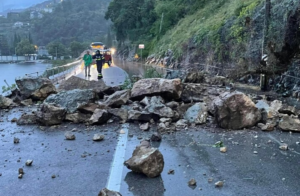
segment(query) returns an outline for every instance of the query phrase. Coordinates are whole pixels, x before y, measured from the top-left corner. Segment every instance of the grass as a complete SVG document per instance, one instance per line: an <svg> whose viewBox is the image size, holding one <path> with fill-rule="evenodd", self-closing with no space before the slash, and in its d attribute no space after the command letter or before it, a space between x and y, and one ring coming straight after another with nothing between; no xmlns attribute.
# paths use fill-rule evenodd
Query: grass
<svg viewBox="0 0 300 196"><path fill-rule="evenodd" d="M185 52L182 46L189 41L190 38L193 38L193 42L199 47L204 47L216 46L220 45L220 37L219 32L221 27L225 24L228 19L242 15L242 18L246 16L248 11L247 7L249 6L253 9L262 2L265 0L242 0L244 1L236 0L215 0L213 1L209 1L203 8L198 10L194 15L190 15L179 21L179 22L174 28L169 30L162 38L158 43L155 49L155 53L161 54L168 49L172 49L174 52L175 58L179 58Z"/></svg>

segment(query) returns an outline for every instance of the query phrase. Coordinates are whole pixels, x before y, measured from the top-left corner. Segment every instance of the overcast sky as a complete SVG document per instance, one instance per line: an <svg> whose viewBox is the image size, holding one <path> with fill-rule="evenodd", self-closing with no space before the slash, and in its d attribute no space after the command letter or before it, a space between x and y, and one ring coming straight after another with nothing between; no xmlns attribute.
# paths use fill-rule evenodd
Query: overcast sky
<svg viewBox="0 0 300 196"><path fill-rule="evenodd" d="M40 3L45 1L47 0L0 0L0 11L11 9L14 9L27 8L35 4Z"/></svg>

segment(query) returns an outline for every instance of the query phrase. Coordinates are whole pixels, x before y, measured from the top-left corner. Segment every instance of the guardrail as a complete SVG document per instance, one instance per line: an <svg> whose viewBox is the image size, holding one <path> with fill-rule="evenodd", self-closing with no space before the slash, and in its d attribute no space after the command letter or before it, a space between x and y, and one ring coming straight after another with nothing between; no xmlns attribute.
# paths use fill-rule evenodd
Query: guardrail
<svg viewBox="0 0 300 196"><path fill-rule="evenodd" d="M77 74L80 68L81 62L81 60L79 60L65 65L55 67L47 69L45 71L43 75L43 76L48 78L54 83L58 83L63 80L65 80L72 76Z"/></svg>

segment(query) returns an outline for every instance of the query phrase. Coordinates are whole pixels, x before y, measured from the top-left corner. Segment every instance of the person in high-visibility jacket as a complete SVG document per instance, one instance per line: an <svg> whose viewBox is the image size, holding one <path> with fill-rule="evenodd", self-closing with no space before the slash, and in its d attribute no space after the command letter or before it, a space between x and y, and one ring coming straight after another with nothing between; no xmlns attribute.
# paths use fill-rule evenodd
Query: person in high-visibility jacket
<svg viewBox="0 0 300 196"><path fill-rule="evenodd" d="M98 79L104 78L103 77L102 72L102 67L105 61L105 60L103 56L100 52L101 51L97 50L96 53L91 57L96 60L97 69L98 73Z"/></svg>

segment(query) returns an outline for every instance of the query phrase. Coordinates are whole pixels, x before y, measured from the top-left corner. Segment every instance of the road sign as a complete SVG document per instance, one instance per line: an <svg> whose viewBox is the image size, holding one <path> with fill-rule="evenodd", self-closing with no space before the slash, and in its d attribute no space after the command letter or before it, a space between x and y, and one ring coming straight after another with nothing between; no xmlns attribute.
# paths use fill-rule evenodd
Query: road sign
<svg viewBox="0 0 300 196"><path fill-rule="evenodd" d="M144 44L139 44L139 49L144 49L145 48Z"/></svg>

